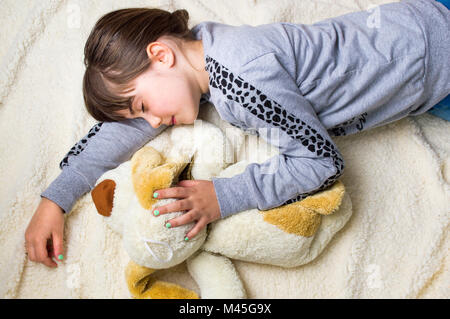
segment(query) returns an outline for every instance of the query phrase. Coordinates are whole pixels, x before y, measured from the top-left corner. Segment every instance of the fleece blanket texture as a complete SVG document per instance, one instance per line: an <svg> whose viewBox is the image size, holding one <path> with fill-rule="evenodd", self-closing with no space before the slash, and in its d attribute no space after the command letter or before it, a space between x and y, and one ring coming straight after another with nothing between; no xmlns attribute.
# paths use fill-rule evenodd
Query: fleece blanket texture
<svg viewBox="0 0 450 319"><path fill-rule="evenodd" d="M83 45L94 23L102 14L124 7L157 7L169 10L184 8L191 13L190 25L209 20L236 25L245 24L255 25L279 21L309 24L327 18L359 10L372 10L375 5L391 1L361 0L248 1L234 0L227 1L193 0L180 1L132 0L20 0L6 0L1 2L0 55L0 232L0 296L4 298L131 298L123 275L128 259L120 239L97 214L89 193L79 200L70 216L66 217L64 247L65 259L55 270L27 260L24 245L24 232L40 200L40 194L60 172L59 162L67 152L96 122L84 110L81 87L83 72ZM334 138L344 157L346 166L342 180L352 200L353 217L317 259L306 265L290 269L233 260L250 298L450 298L449 250L450 174L450 123L428 114L415 117L409 117L388 125L353 135ZM158 273L159 278L199 291L198 287L183 264ZM205 121L211 112L204 112Z"/></svg>

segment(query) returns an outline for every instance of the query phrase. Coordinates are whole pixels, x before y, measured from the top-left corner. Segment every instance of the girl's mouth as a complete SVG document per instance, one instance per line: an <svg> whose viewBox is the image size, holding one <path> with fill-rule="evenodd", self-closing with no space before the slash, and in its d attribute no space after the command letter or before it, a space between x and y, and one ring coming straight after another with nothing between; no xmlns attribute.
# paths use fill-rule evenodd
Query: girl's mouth
<svg viewBox="0 0 450 319"><path fill-rule="evenodd" d="M173 115L172 117L172 125L175 125L176 123L175 117Z"/></svg>

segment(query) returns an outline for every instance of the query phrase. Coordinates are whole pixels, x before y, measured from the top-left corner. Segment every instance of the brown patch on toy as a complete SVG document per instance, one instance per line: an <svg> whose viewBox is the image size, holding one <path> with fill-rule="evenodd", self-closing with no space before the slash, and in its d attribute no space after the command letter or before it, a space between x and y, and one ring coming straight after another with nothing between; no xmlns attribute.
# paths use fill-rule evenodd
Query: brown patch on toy
<svg viewBox="0 0 450 319"><path fill-rule="evenodd" d="M116 184L113 180L107 179L97 185L91 192L91 196L94 203L99 214L108 217L110 216L112 211L114 198L114 193Z"/></svg>
<svg viewBox="0 0 450 319"><path fill-rule="evenodd" d="M328 215L333 213L339 208L345 193L345 188L342 182L336 181L332 186L327 189L310 196L301 201L296 202L269 210L259 212L263 214L264 221L274 225L287 233L295 234L306 237L310 237L314 235L320 226L321 219L321 215Z"/></svg>

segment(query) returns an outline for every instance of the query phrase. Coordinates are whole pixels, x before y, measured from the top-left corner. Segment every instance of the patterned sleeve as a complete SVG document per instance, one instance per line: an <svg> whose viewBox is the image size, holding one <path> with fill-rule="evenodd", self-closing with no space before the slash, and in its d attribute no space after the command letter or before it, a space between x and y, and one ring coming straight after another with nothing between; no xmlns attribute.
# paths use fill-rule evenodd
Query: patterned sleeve
<svg viewBox="0 0 450 319"><path fill-rule="evenodd" d="M147 121L141 118L137 118L118 122L102 122L95 125L91 128L87 135L74 145L60 163L61 173L40 196L50 199L61 207L65 213L70 213L75 202L84 194L93 189L98 178L107 171L113 169L122 163L130 159L133 154L149 141L163 131L167 126L163 125L156 129L150 126Z"/></svg>
<svg viewBox="0 0 450 319"><path fill-rule="evenodd" d="M247 166L244 172L229 178L212 178L221 211L222 218L241 211L253 208L265 210L300 200L330 186L343 174L344 166L343 158L309 103L290 83L290 77L282 70L274 74L277 69L263 66L274 66L277 62L274 56L266 55L248 65L248 71L238 76L208 56L207 67L211 76L209 85L223 92L227 99L230 110L238 118L243 129L250 128L257 131L259 136L272 145L278 146L280 154L262 163L253 163ZM280 84L276 89L267 89L271 82ZM270 81L276 77L277 81Z"/></svg>

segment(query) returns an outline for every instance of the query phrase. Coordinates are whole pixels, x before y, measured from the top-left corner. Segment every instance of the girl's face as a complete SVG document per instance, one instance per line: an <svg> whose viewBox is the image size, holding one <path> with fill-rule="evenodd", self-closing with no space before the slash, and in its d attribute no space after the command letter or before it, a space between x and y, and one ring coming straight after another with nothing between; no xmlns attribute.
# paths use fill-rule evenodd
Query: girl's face
<svg viewBox="0 0 450 319"><path fill-rule="evenodd" d="M175 54L169 46L156 42L156 46L152 46L154 41L147 49L149 56L152 60L150 68L135 79L132 84L133 90L125 96L129 97L133 97L132 108L133 112L126 110L121 110L118 113L127 118L143 117L152 127L156 128L161 125L192 124L198 116L199 110L199 104L202 92L198 74L184 58L177 54L177 60L175 60Z"/></svg>
<svg viewBox="0 0 450 319"><path fill-rule="evenodd" d="M152 127L156 128L163 124L169 126L173 124L192 124L197 117L199 110L199 104L200 96L196 94L195 89L191 83L181 74L166 72L152 72L150 69L135 79L135 84L134 89L129 96L134 96L132 106L133 114L127 110L122 114L129 118L143 117Z"/></svg>

